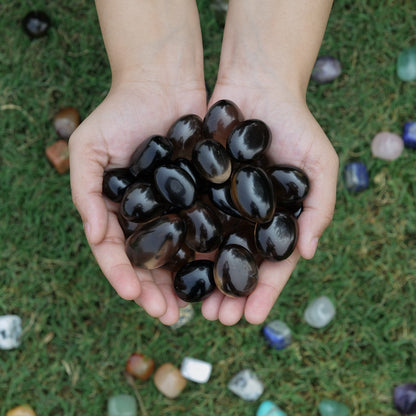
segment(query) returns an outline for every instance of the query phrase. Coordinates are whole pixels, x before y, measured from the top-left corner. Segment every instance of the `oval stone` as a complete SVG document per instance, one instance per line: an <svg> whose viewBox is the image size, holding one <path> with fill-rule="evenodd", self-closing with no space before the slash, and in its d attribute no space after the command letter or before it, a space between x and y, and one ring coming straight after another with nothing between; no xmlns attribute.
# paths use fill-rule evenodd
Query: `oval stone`
<svg viewBox="0 0 416 416"><path fill-rule="evenodd" d="M150 269L154 269L162 266L172 258L182 245L185 235L185 226L183 220L178 216L173 214L169 214L148 222L139 227L126 241L126 254L134 266Z"/></svg>
<svg viewBox="0 0 416 416"><path fill-rule="evenodd" d="M258 269L255 261L251 253L242 246L234 245L228 245L222 247L218 252L214 267L214 277L217 288L225 295L231 297L243 297L247 296L254 291L258 281Z"/></svg>
<svg viewBox="0 0 416 416"><path fill-rule="evenodd" d="M333 81L341 75L342 71L342 66L339 60L334 57L330 56L319 56L314 65L311 76L312 80L319 84L323 84L328 83Z"/></svg>
<svg viewBox="0 0 416 416"><path fill-rule="evenodd" d="M411 47L403 50L399 55L397 61L397 66L396 70L397 72L397 76L403 81L411 81L416 80L416 47Z"/></svg>
<svg viewBox="0 0 416 416"><path fill-rule="evenodd" d="M250 220L257 223L263 223L268 222L272 219L276 204L276 200L274 196L273 186L270 179L263 169L257 167L246 165L238 169L232 177L231 186L231 195L234 203L241 215Z"/></svg>
<svg viewBox="0 0 416 416"><path fill-rule="evenodd" d="M164 269L174 272L178 271L189 262L193 261L195 258L195 251L190 248L187 244L183 243L177 252L170 258L168 262L163 265Z"/></svg>
<svg viewBox="0 0 416 416"><path fill-rule="evenodd" d="M396 408L401 414L406 415L412 415L416 414L416 383L408 383L399 385L394 388L393 398L394 404Z"/></svg>
<svg viewBox="0 0 416 416"><path fill-rule="evenodd" d="M59 136L64 140L68 140L72 134L79 125L81 121L80 113L78 111L75 107L70 106L60 109L55 115L53 120L53 124L56 131Z"/></svg>
<svg viewBox="0 0 416 416"><path fill-rule="evenodd" d="M176 207L183 208L189 207L195 202L195 184L191 176L184 170L179 167L172 164L164 165L157 168L154 173L154 181L157 189L164 199Z"/></svg>
<svg viewBox="0 0 416 416"><path fill-rule="evenodd" d="M34 10L27 13L22 22L23 27L25 31L29 36L31 38L39 38L46 35L49 29L51 24L49 16L44 12L40 10Z"/></svg>
<svg viewBox="0 0 416 416"><path fill-rule="evenodd" d="M297 243L298 235L298 225L296 219L289 214L281 212L277 212L273 217L272 221L265 224L256 224L255 239L257 248L264 258L274 261L278 261L283 260L290 256L295 248Z"/></svg>
<svg viewBox="0 0 416 416"><path fill-rule="evenodd" d="M260 158L266 151L269 147L271 138L271 133L269 128L263 121L255 119L250 119L242 122L233 129L227 140L227 149L235 160L242 162L249 161Z"/></svg>
<svg viewBox="0 0 416 416"><path fill-rule="evenodd" d="M388 132L380 132L375 135L372 141L371 146L372 155L377 158L385 160L390 161L397 159L401 154L404 148L404 142L402 138L398 135L394 133Z"/></svg>
<svg viewBox="0 0 416 416"><path fill-rule="evenodd" d="M214 140L210 139L206 139L197 143L193 151L192 160L197 170L201 175L203 177L209 181L215 183L222 183L228 180L231 174L232 165L231 164L231 160L226 150L221 144Z"/></svg>
<svg viewBox="0 0 416 416"><path fill-rule="evenodd" d="M212 203L220 210L226 214L239 218L243 218L240 213L235 206L231 196L231 181L227 181L222 184L210 186L208 190L209 196Z"/></svg>
<svg viewBox="0 0 416 416"><path fill-rule="evenodd" d="M102 191L105 196L111 200L115 202L120 202L122 199L124 194L127 189L133 182L134 178L130 172L128 168L116 168L105 172L103 178Z"/></svg>
<svg viewBox="0 0 416 416"><path fill-rule="evenodd" d="M209 296L216 288L213 273L213 262L208 260L196 260L188 263L177 272L174 279L174 286L175 292L179 298L187 302L198 302Z"/></svg>

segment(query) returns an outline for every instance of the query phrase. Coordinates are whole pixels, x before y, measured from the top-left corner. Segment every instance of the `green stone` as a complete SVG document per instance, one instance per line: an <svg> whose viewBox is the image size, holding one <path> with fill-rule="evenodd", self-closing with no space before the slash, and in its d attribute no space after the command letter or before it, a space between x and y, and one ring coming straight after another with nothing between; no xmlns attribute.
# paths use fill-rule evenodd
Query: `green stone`
<svg viewBox="0 0 416 416"><path fill-rule="evenodd" d="M416 47L412 47L402 51L399 56L397 62L397 74L399 78L403 81L411 81L416 80Z"/></svg>
<svg viewBox="0 0 416 416"><path fill-rule="evenodd" d="M137 416L137 405L135 397L125 394L119 394L121 395L116 395L109 398L108 403L107 410L108 416Z"/></svg>
<svg viewBox="0 0 416 416"><path fill-rule="evenodd" d="M349 416L349 410L346 405L343 404L333 400L325 399L320 402L320 403L318 407L320 415L323 416Z"/></svg>

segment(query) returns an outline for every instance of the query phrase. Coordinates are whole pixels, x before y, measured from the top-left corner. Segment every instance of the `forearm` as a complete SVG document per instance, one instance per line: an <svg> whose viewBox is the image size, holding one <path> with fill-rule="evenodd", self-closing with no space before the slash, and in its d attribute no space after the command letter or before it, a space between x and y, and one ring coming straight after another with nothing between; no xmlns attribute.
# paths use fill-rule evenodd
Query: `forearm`
<svg viewBox="0 0 416 416"><path fill-rule="evenodd" d="M321 45L333 0L230 0L225 29L220 69L220 76L229 74L250 73L264 78L265 83L271 86L277 82L283 82L291 88L296 89L298 94L305 95L311 72Z"/></svg>
<svg viewBox="0 0 416 416"><path fill-rule="evenodd" d="M126 79L141 80L148 82L180 83L181 81L188 82L192 79L199 78L203 79L203 66L202 43L198 12L195 0L96 0L96 6L103 37L109 59L113 77L113 83Z"/></svg>

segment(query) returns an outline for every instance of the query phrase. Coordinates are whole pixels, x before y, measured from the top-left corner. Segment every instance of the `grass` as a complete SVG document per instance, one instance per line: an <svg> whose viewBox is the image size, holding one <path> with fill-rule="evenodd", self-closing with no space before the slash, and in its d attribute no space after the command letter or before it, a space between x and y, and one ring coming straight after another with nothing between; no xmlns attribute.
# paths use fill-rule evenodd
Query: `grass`
<svg viewBox="0 0 416 416"><path fill-rule="evenodd" d="M22 317L24 329L21 348L0 352L0 414L21 403L30 403L39 415L104 415L108 396L120 393L134 394L123 375L124 364L132 351L139 350L149 355L159 364L169 361L179 366L184 356L193 356L213 363L211 381L201 386L190 382L182 395L174 401L161 396L151 381L137 385L149 415L254 415L259 403L244 403L225 388L230 377L242 368L251 367L266 384L262 399L272 399L290 415L317 415L317 405L324 397L347 403L352 415L397 415L392 405L392 388L398 383L415 382L416 320L416 170L416 152L408 149L394 163L371 158L370 143L375 133L386 129L400 134L404 122L415 118L416 83L400 83L395 74L395 61L400 50L416 44L416 11L407 0L336 1L320 53L339 57L345 73L332 84L309 86L308 101L311 109L331 139L340 157L341 170L350 159L361 159L367 164L371 178L370 188L357 196L347 193L340 175L335 218L322 238L317 255L310 261L301 261L268 318L284 320L293 330L293 345L282 351L269 350L256 327L243 322L230 328L203 319L197 309L193 323L175 331L150 318L135 305L118 298L97 267L84 238L82 226L69 194L69 176L56 174L44 157L44 147L56 140L51 121L57 109L67 105L78 106L84 118L103 99L109 87L110 75L93 3L82 0L69 2L32 0L28 2L4 1L0 4L0 160L0 260L0 315L15 313ZM221 39L221 24L214 19L207 0L199 0L204 39L207 81L210 88L214 86ZM336 319L326 328L317 331L305 325L302 315L309 300L322 294L331 297L337 308ZM54 21L48 37L31 42L21 29L20 20L31 9L45 9Z"/></svg>

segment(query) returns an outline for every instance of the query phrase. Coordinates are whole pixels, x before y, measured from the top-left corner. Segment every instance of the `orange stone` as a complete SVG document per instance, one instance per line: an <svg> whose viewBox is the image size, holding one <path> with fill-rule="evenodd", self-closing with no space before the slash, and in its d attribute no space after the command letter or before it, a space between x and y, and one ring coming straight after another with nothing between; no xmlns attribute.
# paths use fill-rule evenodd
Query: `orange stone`
<svg viewBox="0 0 416 416"><path fill-rule="evenodd" d="M35 412L29 405L25 404L26 405L21 405L9 410L6 414L6 416L36 416L36 414Z"/></svg>
<svg viewBox="0 0 416 416"><path fill-rule="evenodd" d="M69 154L68 145L65 140L62 139L57 141L53 144L47 147L45 152L48 159L57 171L62 174L69 170Z"/></svg>
<svg viewBox="0 0 416 416"><path fill-rule="evenodd" d="M169 363L165 363L159 367L156 371L154 375L154 383L158 390L168 398L176 398L184 389L186 385L186 379L182 375L179 369L176 368L173 364Z"/></svg>

